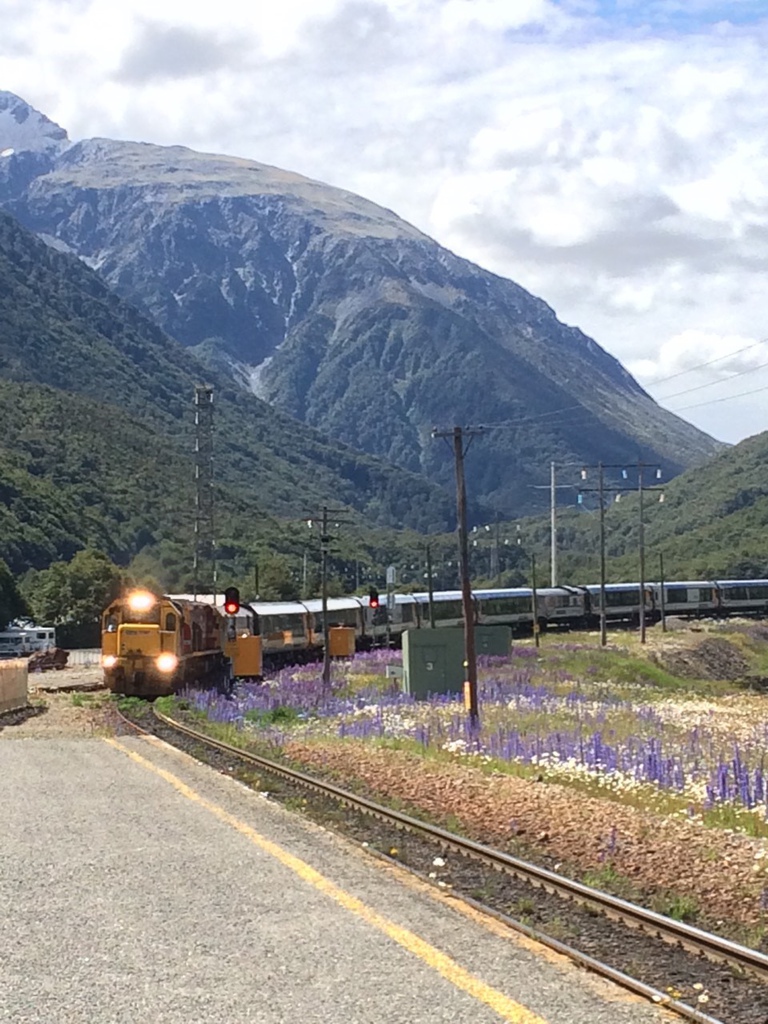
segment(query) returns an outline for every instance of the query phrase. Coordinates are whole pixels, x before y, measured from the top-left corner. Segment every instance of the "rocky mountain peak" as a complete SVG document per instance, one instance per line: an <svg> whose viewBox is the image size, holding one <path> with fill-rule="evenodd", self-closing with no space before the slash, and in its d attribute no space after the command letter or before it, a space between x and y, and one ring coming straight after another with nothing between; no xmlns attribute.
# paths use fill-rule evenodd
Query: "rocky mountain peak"
<svg viewBox="0 0 768 1024"><path fill-rule="evenodd" d="M15 94L5 91L0 91L0 156L7 157L20 152L39 152L59 153L69 145L69 139L66 131Z"/></svg>

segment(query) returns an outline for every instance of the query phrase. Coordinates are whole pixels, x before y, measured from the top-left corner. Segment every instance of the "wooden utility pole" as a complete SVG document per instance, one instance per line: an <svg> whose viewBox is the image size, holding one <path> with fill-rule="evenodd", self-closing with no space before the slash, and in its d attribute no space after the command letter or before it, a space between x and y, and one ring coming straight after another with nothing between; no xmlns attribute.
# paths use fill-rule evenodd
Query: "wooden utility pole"
<svg viewBox="0 0 768 1024"><path fill-rule="evenodd" d="M557 552L556 499L556 465L554 461L551 461L550 468L550 544L551 548L550 559L550 580L552 589L557 587Z"/></svg>
<svg viewBox="0 0 768 1024"><path fill-rule="evenodd" d="M651 490L658 490L658 487L644 485L644 470L649 468L654 469L656 480L661 478L661 470L658 466L640 461L636 462L637 476L637 487L611 485L608 490L617 494L617 500L621 493L637 490L639 501L639 626L641 643L646 643L645 584L644 492ZM595 467L582 467L582 479L586 479L588 469L598 469L598 488L580 488L581 492L596 491L599 497L600 527L600 619L601 645L607 645L606 618L606 585L605 496L604 469L620 469L625 480L627 476L626 465L619 464L609 465L601 462Z"/></svg>
<svg viewBox="0 0 768 1024"><path fill-rule="evenodd" d="M430 628L433 629L436 627L434 602L434 589L432 571L431 544L426 544L426 559L428 582L428 591Z"/></svg>
<svg viewBox="0 0 768 1024"><path fill-rule="evenodd" d="M540 645L540 626L538 616L538 600L537 589L536 566L536 560L535 555L531 555L531 569L532 601L533 631L535 645L538 649Z"/></svg>
<svg viewBox="0 0 768 1024"><path fill-rule="evenodd" d="M464 428L457 426L451 431L432 431L432 437L451 438L455 463L457 506L457 522L459 545L459 558L464 626L464 637L466 680L468 695L468 708L471 727L478 728L479 721L474 610L469 569L466 486L465 482L464 463L466 452L473 438L483 432L483 428ZM469 439L465 449L465 437Z"/></svg>
<svg viewBox="0 0 768 1024"><path fill-rule="evenodd" d="M602 462L598 463L599 483L598 489L599 493L600 548L600 638L601 646L607 646L606 584L606 551L605 518L604 481L604 467Z"/></svg>
<svg viewBox="0 0 768 1024"><path fill-rule="evenodd" d="M322 677L323 689L326 693L330 687L331 667L329 635L328 596L328 555L332 538L329 534L329 515L337 516L346 511L330 509L324 505L321 512L321 530L320 539L321 561L321 588L323 635L323 664ZM308 523L311 529L314 520L309 518ZM306 574L306 551L305 553L305 576ZM336 526L341 525L337 521Z"/></svg>
<svg viewBox="0 0 768 1024"><path fill-rule="evenodd" d="M323 688L326 693L330 686L331 667L329 638L328 599L327 559L330 540L328 533L328 510L326 505L322 507L321 543L321 589L323 632L324 641L323 646L323 671L322 676Z"/></svg>

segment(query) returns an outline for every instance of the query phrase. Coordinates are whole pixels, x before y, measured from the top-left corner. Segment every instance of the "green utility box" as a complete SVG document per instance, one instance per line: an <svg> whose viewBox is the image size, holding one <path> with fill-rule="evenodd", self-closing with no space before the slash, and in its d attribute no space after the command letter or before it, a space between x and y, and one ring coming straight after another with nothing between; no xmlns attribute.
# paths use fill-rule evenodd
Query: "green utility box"
<svg viewBox="0 0 768 1024"><path fill-rule="evenodd" d="M464 664L464 627L441 627L436 629L410 629L404 632L402 640L403 658L403 690L417 699L423 699L432 694L461 694L466 676ZM476 655L508 656L511 648L511 630L509 626L475 626Z"/></svg>

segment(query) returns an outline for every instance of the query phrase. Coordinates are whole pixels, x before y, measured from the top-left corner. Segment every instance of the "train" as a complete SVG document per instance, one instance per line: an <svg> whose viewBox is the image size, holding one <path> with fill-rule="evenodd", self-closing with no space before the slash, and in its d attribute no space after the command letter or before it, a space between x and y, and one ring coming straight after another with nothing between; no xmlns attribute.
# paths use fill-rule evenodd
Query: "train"
<svg viewBox="0 0 768 1024"><path fill-rule="evenodd" d="M259 677L262 671L260 638L254 633L251 616L243 608L243 616L228 616L212 601L204 601L188 596L158 596L146 590L133 590L112 602L102 615L101 659L106 684L112 692L126 696L153 698L171 694L190 685L214 687L226 692L235 677Z"/></svg>
<svg viewBox="0 0 768 1024"><path fill-rule="evenodd" d="M322 658L325 642L322 603L319 599L289 602L237 602L236 614L229 614L223 597L201 597L187 594L158 596L136 590L112 603L104 613L102 628L102 661L107 685L116 693L146 697L165 695L192 684L228 688L234 679L261 678L265 671ZM475 623L507 625L515 636L531 635L535 624L540 631L555 629L597 629L601 619L601 586L592 585L537 588L534 596L532 588L476 589L471 596ZM329 651L333 657L345 656L386 644L399 646L405 630L427 628L431 625L429 593L393 594L390 608L385 594L374 608L368 595L328 599ZM646 582L642 588L642 611L647 624L658 622L663 614L687 618L768 617L768 580ZM639 583L605 584L605 620L611 624L637 625L641 617L641 588ZM431 608L436 628L463 624L462 593L456 590L434 592Z"/></svg>

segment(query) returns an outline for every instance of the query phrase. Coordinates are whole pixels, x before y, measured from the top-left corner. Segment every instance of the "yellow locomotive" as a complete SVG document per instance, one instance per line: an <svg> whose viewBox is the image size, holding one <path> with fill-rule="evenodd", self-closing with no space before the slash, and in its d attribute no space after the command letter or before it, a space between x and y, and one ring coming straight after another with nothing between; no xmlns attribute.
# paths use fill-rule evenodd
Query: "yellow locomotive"
<svg viewBox="0 0 768 1024"><path fill-rule="evenodd" d="M107 686L115 693L149 698L170 694L188 685L207 686L227 690L234 678L260 677L262 673L261 637L253 634L253 617L248 607L230 601L218 606L213 598L208 601L187 596L157 596L145 590L135 590L111 603L102 616L102 662Z"/></svg>

